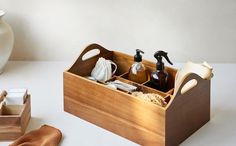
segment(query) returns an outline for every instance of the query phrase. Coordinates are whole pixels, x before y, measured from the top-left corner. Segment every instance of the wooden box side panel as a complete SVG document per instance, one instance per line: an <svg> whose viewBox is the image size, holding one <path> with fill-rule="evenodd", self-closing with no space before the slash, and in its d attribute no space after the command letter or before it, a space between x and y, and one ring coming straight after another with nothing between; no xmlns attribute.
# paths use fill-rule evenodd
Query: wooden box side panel
<svg viewBox="0 0 236 146"><path fill-rule="evenodd" d="M185 93L177 97L176 96L174 100L168 108L166 114L166 142L168 146L178 145L187 138L200 128L210 120L210 81L208 80L204 80L199 78L197 86L191 89Z"/></svg>
<svg viewBox="0 0 236 146"><path fill-rule="evenodd" d="M3 127L5 126L9 126L9 122L12 126L19 126L21 122L20 117L18 116L13 115L15 116L0 116L0 126Z"/></svg>
<svg viewBox="0 0 236 146"><path fill-rule="evenodd" d="M23 134L24 134L30 120L31 116L31 99L29 94L27 97L27 99L25 104L25 108L22 114L21 119L21 130Z"/></svg>
<svg viewBox="0 0 236 146"><path fill-rule="evenodd" d="M6 128L8 127L1 127L0 132L0 141L13 140L14 140L23 135L22 130L21 132L21 127L19 126L11 126L13 127L8 128L10 127Z"/></svg>
<svg viewBox="0 0 236 146"><path fill-rule="evenodd" d="M74 100L80 103L104 112L113 116L124 120L138 126L142 127L147 130L155 133L163 137L165 136L165 109L151 103L147 103L140 99L131 96L127 94L120 91L114 90L104 86L105 85L98 84L88 80L82 77L76 76L68 72L64 72L64 98L69 98ZM65 106L69 106L68 104ZM77 113L78 115L81 113Z"/></svg>
<svg viewBox="0 0 236 146"><path fill-rule="evenodd" d="M144 128L126 120L120 118L112 115L103 111L82 103L78 101L67 96L65 96L64 99L64 110L87 121L114 133L128 139L141 145L156 146L164 146L165 144L165 137L150 131Z"/></svg>

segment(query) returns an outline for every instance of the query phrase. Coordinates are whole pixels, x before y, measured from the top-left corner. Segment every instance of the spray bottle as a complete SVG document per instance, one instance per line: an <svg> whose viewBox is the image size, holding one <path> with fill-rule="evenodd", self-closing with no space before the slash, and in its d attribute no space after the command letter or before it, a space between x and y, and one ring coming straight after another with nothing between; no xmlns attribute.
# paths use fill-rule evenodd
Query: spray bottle
<svg viewBox="0 0 236 146"><path fill-rule="evenodd" d="M171 61L169 59L167 55L167 52L161 51L157 51L154 55L154 56L157 60L156 67L156 71L153 71L151 74L151 81L152 87L153 87L161 91L165 92L169 89L167 89L168 81L168 72L164 69L165 67L163 62L162 61L162 57L164 57L168 62L169 63L172 65L173 65Z"/></svg>

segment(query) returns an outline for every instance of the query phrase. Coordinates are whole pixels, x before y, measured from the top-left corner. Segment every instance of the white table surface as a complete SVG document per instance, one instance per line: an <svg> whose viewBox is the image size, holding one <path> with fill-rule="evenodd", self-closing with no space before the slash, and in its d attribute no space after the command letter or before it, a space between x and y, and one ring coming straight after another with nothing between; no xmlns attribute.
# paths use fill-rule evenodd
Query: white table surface
<svg viewBox="0 0 236 146"><path fill-rule="evenodd" d="M27 131L37 129L44 124L48 124L61 130L63 134L63 138L60 145L63 146L136 146L137 144L83 120L63 111L63 71L68 68L69 68L72 62L22 62L14 61L8 63L3 74L0 75L0 90L12 88L28 88L29 92L31 95L32 117L28 126ZM213 64L214 71L214 76L211 83L211 121L204 126L181 144L183 146L236 146L236 78L236 64ZM0 146L6 146L12 142L0 142ZM180 67L179 63L176 67Z"/></svg>

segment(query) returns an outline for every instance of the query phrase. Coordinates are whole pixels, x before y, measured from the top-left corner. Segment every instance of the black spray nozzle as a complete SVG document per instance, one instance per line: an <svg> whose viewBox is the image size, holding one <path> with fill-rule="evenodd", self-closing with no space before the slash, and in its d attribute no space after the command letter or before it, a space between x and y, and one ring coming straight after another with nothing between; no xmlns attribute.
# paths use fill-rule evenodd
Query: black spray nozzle
<svg viewBox="0 0 236 146"><path fill-rule="evenodd" d="M142 50L138 49L136 49L136 55L134 57L134 61L137 62L141 62L142 60L142 55L140 53L144 54L144 52Z"/></svg>
<svg viewBox="0 0 236 146"><path fill-rule="evenodd" d="M169 64L173 65L173 64L169 59L167 55L168 53L161 50L159 51L157 51L154 55L154 56L157 60L157 65L156 63L157 67L157 70L163 70L164 68L164 63L162 61L162 57L163 57L167 60Z"/></svg>

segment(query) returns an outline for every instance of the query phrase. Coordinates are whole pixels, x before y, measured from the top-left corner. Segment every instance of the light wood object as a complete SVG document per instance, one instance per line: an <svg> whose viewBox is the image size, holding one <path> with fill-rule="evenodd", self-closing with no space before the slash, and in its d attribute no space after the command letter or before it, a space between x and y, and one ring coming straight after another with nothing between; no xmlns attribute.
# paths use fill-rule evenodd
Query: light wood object
<svg viewBox="0 0 236 146"><path fill-rule="evenodd" d="M26 102L22 105L3 105L1 109L0 118L0 140L14 140L23 135L24 134L28 124L31 117L31 110L30 99L30 95L27 95L25 101Z"/></svg>
<svg viewBox="0 0 236 146"><path fill-rule="evenodd" d="M64 89L64 110L81 118L128 139L141 145L154 146L171 146L178 145L206 123L210 120L210 80L204 80L196 74L193 73L186 76L176 94L172 95L174 91L174 83L177 70L173 68L167 67L165 68L170 76L168 85L169 91L165 93L145 86L145 83L141 84L136 84L140 86L142 91L145 92L157 93L170 100L165 108L143 100L121 91L112 89L102 84L94 82L83 77L89 75L99 57L103 57L111 60L117 64L118 68L117 72L113 78L122 80L126 80L126 75L133 61L133 57L116 51L110 51L97 44L92 44L87 47L84 50L69 70L66 70L63 75ZM197 85L183 94L181 93L181 89L186 83L193 79L197 79ZM88 52L95 49L100 50L100 54L94 56L86 60L81 59ZM149 72L155 69L155 63L143 60L143 63L147 68Z"/></svg>

